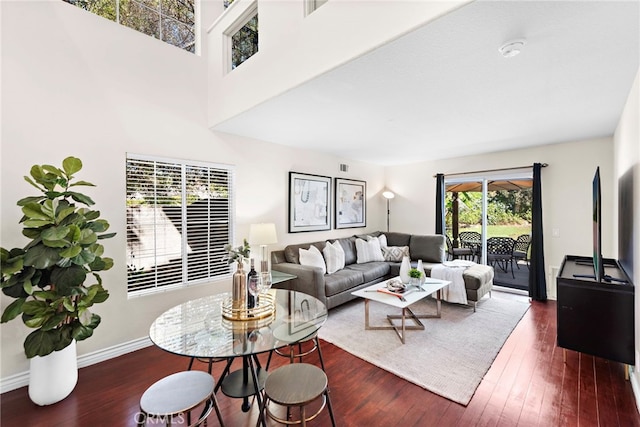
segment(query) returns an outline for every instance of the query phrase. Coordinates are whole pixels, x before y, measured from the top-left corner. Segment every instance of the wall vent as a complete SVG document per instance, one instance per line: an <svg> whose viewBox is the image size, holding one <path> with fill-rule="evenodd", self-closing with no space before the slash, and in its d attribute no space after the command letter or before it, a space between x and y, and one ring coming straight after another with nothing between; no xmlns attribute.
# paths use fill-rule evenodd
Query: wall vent
<svg viewBox="0 0 640 427"><path fill-rule="evenodd" d="M348 172L349 166L346 164L340 164L340 171L343 172Z"/></svg>

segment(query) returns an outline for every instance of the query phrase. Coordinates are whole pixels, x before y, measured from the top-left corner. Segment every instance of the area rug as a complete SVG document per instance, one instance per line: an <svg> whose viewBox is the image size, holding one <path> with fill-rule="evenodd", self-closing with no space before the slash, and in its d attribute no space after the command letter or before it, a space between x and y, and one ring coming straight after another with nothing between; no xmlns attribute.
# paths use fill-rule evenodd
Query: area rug
<svg viewBox="0 0 640 427"><path fill-rule="evenodd" d="M330 310L326 324L319 330L319 337L366 361L439 395L466 406L510 334L529 308L529 303L508 299L494 298L484 299L479 303L476 313L470 306L442 303L442 318L422 319L425 330L406 330L404 346L394 330L364 330L364 301L359 299ZM386 314L399 314L399 309L372 301L370 305L370 325L386 325ZM435 313L436 305L432 298L426 298L410 306L415 313Z"/></svg>

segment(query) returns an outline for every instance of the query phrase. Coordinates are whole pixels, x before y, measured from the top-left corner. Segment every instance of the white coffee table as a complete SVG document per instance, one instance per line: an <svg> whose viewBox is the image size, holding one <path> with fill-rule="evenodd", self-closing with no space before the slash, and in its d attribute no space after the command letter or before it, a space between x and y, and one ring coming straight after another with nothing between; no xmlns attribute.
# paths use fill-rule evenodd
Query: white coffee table
<svg viewBox="0 0 640 427"><path fill-rule="evenodd" d="M417 290L409 292L404 295L404 301L394 295L378 292L377 289L386 288L387 281L381 282L359 290L352 292L352 295L364 298L365 316L365 330L387 330L391 329L395 330L400 339L403 344L405 343L405 330L424 330L426 326L418 319L433 318L441 318L441 290L452 282L438 279L427 278L425 283ZM390 325L373 326L369 324L369 304L371 300L401 309L401 315L387 315L387 319ZM436 314L416 314L408 307L416 302L435 293L436 295ZM412 325L406 325L407 318L411 320L415 323ZM399 326L393 321L398 319L402 320ZM398 277L390 280L399 279Z"/></svg>

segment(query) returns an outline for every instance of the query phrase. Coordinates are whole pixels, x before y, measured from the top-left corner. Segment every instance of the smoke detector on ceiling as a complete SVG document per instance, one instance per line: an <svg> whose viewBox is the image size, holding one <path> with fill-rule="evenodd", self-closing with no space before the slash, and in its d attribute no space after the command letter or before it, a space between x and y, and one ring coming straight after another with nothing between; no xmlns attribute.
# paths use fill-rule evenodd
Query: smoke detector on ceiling
<svg viewBox="0 0 640 427"><path fill-rule="evenodd" d="M510 58L515 56L519 54L522 50L526 42L526 39L517 39L506 42L498 49L502 56L506 58Z"/></svg>

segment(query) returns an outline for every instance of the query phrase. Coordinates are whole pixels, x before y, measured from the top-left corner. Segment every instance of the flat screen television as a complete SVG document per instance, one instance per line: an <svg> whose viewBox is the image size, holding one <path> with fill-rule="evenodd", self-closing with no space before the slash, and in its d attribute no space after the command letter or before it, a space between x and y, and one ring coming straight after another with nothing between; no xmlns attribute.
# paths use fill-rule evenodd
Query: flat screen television
<svg viewBox="0 0 640 427"><path fill-rule="evenodd" d="M594 275L573 274L574 277L590 278L598 282L606 282L627 283L626 279L615 278L605 274L602 252L602 213L601 190L600 171L598 166L593 179L592 187L593 205L592 203L593 234L593 255L592 260ZM590 265L587 260L578 263L584 265Z"/></svg>
<svg viewBox="0 0 640 427"><path fill-rule="evenodd" d="M593 210L593 256L594 278L596 282L600 282L605 278L602 253L602 242L601 235L602 231L601 196L601 186L599 168L597 166L593 181L592 189L593 195L593 202L592 206Z"/></svg>

